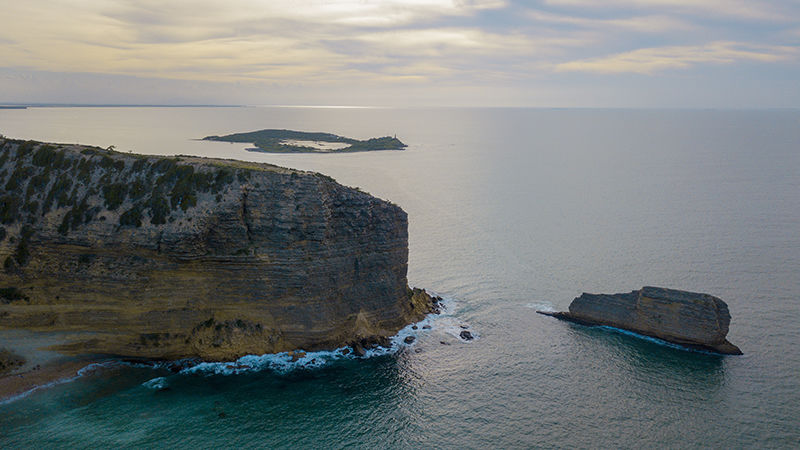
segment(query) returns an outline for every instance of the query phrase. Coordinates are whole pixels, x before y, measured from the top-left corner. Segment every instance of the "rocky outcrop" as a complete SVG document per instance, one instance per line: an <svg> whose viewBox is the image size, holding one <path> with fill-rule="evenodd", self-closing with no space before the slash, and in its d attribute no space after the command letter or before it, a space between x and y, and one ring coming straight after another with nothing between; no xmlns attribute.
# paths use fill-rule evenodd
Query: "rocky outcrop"
<svg viewBox="0 0 800 450"><path fill-rule="evenodd" d="M585 293L573 300L569 307L569 312L539 312L562 319L589 325L604 325L631 331L685 346L725 354L741 354L740 349L726 340L731 317L726 303L719 298L706 294L654 287L643 287L641 290L618 294L591 294Z"/></svg>
<svg viewBox="0 0 800 450"><path fill-rule="evenodd" d="M0 375L2 375L12 371L24 365L26 361L24 358L4 348L0 348Z"/></svg>
<svg viewBox="0 0 800 450"><path fill-rule="evenodd" d="M173 359L187 357L221 360L248 354L333 348L362 340L373 341L391 335L435 308L432 299L422 291L407 289L407 214L398 206L339 184L328 176L262 164L188 157L147 157L88 147L5 140L0 138L0 257L0 329L23 328L31 330L87 332L57 348L71 354L96 353L134 357Z"/></svg>

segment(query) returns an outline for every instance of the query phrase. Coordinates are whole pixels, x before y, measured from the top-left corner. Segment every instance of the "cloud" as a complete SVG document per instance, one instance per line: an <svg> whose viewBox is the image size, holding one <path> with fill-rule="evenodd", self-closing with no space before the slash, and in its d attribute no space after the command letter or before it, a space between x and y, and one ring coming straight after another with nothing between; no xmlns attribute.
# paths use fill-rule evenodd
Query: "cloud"
<svg viewBox="0 0 800 450"><path fill-rule="evenodd" d="M771 63L796 59L798 52L796 48L784 46L758 46L734 42L713 42L705 45L695 46L678 46L645 48L603 57L579 60L559 64L554 67L557 72L586 72L603 74L634 73L651 75L657 72L673 69L685 69L698 64L730 64L740 62L750 62Z"/></svg>
<svg viewBox="0 0 800 450"><path fill-rule="evenodd" d="M666 15L647 15L608 19L600 18L593 18L570 15L550 13L536 10L526 12L527 17L537 22L561 25L568 25L576 27L609 31L612 30L616 32L623 31L642 33L674 33L680 31L690 30L697 27L683 20Z"/></svg>
<svg viewBox="0 0 800 450"><path fill-rule="evenodd" d="M574 7L593 10L623 9L628 11L633 10L657 10L661 12L673 12L696 15L702 18L719 17L733 17L745 20L759 20L788 22L798 20L798 11L796 7L787 7L786 2L775 0L619 0L606 0L602 1L590 0L545 0L545 4L560 7Z"/></svg>
<svg viewBox="0 0 800 450"><path fill-rule="evenodd" d="M47 83L59 77L84 80L79 74L165 80L165 85L211 86L259 86L253 90L297 88L299 92L359 91L367 85L392 92L402 85L412 85L421 99L425 87L434 95L446 86L486 92L511 92L509 85L540 89L538 84L549 78L557 83L569 83L563 72L656 74L675 69L689 70L703 64L757 63L765 65L796 59L800 2L781 0L549 0L516 4L502 0L229 0L30 0L5 3L0 16L0 67L23 73L48 73ZM776 71L785 70L794 77L800 65L774 65ZM24 81L3 92L21 92Z"/></svg>

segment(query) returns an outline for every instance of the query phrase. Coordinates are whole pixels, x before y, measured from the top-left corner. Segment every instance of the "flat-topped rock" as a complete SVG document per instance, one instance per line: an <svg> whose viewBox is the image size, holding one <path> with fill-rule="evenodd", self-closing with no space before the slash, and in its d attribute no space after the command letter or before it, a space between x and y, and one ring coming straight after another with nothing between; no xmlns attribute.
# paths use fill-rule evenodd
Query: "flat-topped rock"
<svg viewBox="0 0 800 450"><path fill-rule="evenodd" d="M556 313L539 312L558 318L588 325L604 325L631 331L685 346L725 354L742 354L741 350L726 340L731 318L727 304L720 299L708 294L647 286L639 290L627 293L609 294L593 294L585 293L573 300L569 307L569 311Z"/></svg>
<svg viewBox="0 0 800 450"><path fill-rule="evenodd" d="M24 329L39 332L67 332L76 337L56 347L66 354L103 354L135 358L232 360L243 355L338 348L357 341L376 345L436 308L436 303L426 292L407 288L408 216L399 206L341 185L325 175L263 164L192 157L164 157L127 154L92 147L0 139L0 311L0 344L3 330Z"/></svg>

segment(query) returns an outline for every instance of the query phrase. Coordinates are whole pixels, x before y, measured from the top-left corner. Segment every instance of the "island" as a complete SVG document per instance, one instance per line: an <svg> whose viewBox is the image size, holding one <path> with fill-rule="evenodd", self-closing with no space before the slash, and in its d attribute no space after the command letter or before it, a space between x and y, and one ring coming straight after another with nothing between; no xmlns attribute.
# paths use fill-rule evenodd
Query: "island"
<svg viewBox="0 0 800 450"><path fill-rule="evenodd" d="M634 332L642 335L656 338L689 348L723 354L742 355L741 350L726 339L731 318L727 304L719 298L706 294L650 286L646 286L641 289L627 293L609 294L594 294L584 293L572 301L567 312L536 311L542 314L585 325L596 326L606 326Z"/></svg>
<svg viewBox="0 0 800 450"><path fill-rule="evenodd" d="M270 153L347 153L386 150L402 150L408 146L394 136L387 136L362 140L344 137L329 133L317 132L307 132L279 129L265 129L257 131L231 134L222 136L207 136L202 140L238 143L252 143L255 147L246 150Z"/></svg>
<svg viewBox="0 0 800 450"><path fill-rule="evenodd" d="M325 350L350 346L357 355L373 345L385 345L400 329L437 310L437 301L423 290L408 288L408 217L401 207L353 188L342 186L326 175L264 164L187 156L167 157L136 155L88 146L43 143L0 138L0 333L21 330L64 336L50 348L66 355L94 355L165 360L189 358L227 362L247 354L261 354L297 350ZM24 362L26 355L8 347L2 352L2 367L7 370Z"/></svg>

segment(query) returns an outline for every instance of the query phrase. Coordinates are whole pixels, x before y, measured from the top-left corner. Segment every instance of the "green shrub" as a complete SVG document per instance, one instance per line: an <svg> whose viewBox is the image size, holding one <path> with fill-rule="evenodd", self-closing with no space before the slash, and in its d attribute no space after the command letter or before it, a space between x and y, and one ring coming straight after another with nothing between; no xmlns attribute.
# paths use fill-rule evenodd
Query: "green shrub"
<svg viewBox="0 0 800 450"><path fill-rule="evenodd" d="M115 160L109 156L105 155L103 155L98 163L99 166L107 170L114 166Z"/></svg>
<svg viewBox="0 0 800 450"><path fill-rule="evenodd" d="M17 157L20 158L27 156L34 148L37 142L29 140L19 144L17 151Z"/></svg>
<svg viewBox="0 0 800 450"><path fill-rule="evenodd" d="M22 201L18 196L12 195L6 195L0 199L0 221L4 224L10 224L16 222L22 205Z"/></svg>
<svg viewBox="0 0 800 450"><path fill-rule="evenodd" d="M177 161L173 159L169 158L161 158L150 167L156 172L159 173L165 173L171 170L174 170L177 165Z"/></svg>
<svg viewBox="0 0 800 450"><path fill-rule="evenodd" d="M141 198L146 194L147 190L147 186L141 181L137 179L132 184L131 182L130 188L128 193L132 200L137 200Z"/></svg>
<svg viewBox="0 0 800 450"><path fill-rule="evenodd" d="M58 229L59 233L63 234L67 234L70 229L74 230L87 221L86 218L91 219L91 211L90 213L85 197L81 202L81 203L75 206L69 211L65 215Z"/></svg>
<svg viewBox="0 0 800 450"><path fill-rule="evenodd" d="M211 189L214 193L218 193L227 185L234 181L234 174L232 170L227 168L220 168L216 173L213 185L212 185Z"/></svg>
<svg viewBox="0 0 800 450"><path fill-rule="evenodd" d="M42 206L42 214L44 215L49 211L54 200L57 200L57 207L68 206L70 203L74 205L74 200L70 202L68 191L72 187L72 183L67 174L61 174L52 185L46 197Z"/></svg>
<svg viewBox="0 0 800 450"><path fill-rule="evenodd" d="M143 171L148 165L148 163L147 159L141 158L134 162L132 166L132 169L134 173L139 173Z"/></svg>
<svg viewBox="0 0 800 450"><path fill-rule="evenodd" d="M151 213L151 223L156 224L165 224L171 210L168 201L156 190L154 190L147 203Z"/></svg>
<svg viewBox="0 0 800 450"><path fill-rule="evenodd" d="M90 183L92 176L92 172L94 168L94 162L88 159L82 159L78 164L78 171L77 176L78 180L87 185Z"/></svg>
<svg viewBox="0 0 800 450"><path fill-rule="evenodd" d="M57 151L52 145L42 145L33 153L32 162L33 164L40 167L50 167L59 168L64 164L65 156L64 151Z"/></svg>
<svg viewBox="0 0 800 450"><path fill-rule="evenodd" d="M116 210L125 200L127 193L128 186L123 183L114 183L103 186L102 191L106 206L110 210Z"/></svg>
<svg viewBox="0 0 800 450"><path fill-rule="evenodd" d="M22 182L29 178L33 171L32 167L18 166L12 174L9 180L6 184L5 189L9 191L15 190L19 188Z"/></svg>
<svg viewBox="0 0 800 450"><path fill-rule="evenodd" d="M30 239L34 231L30 225L24 225L21 230L21 237L16 249L12 255L16 263L23 267L30 260L30 249L29 247Z"/></svg>
<svg viewBox="0 0 800 450"><path fill-rule="evenodd" d="M38 212L39 206L39 202L34 200L27 203L26 204L24 208L31 214L34 215Z"/></svg>
<svg viewBox="0 0 800 450"><path fill-rule="evenodd" d="M141 209L138 205L134 205L132 208L125 212L120 216L119 222L121 226L131 226L140 227L142 223L141 221L142 215Z"/></svg>

